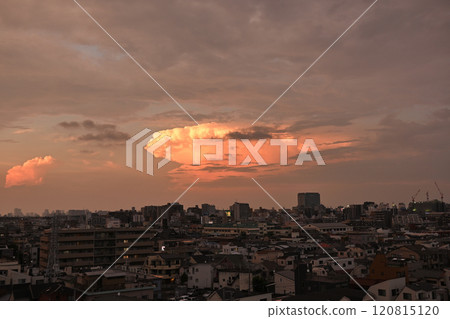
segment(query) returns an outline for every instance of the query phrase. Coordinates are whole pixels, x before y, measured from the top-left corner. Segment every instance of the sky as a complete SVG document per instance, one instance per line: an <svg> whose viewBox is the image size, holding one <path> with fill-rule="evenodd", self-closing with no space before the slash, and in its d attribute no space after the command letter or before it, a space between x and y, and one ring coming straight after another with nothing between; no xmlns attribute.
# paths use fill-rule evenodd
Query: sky
<svg viewBox="0 0 450 319"><path fill-rule="evenodd" d="M443 0L379 1L297 82L274 105L256 124L252 125L262 112L338 38L373 1L362 0L210 1L78 0L81 4L196 121L198 125L153 81L72 1L2 0L0 7L0 213L8 213L17 207L24 211L41 213L45 209L115 209L159 205L174 201L195 179L200 179L179 201L186 206L207 203L226 208L236 201L269 208L276 206L250 178L255 179L285 207L295 206L297 192L320 192L323 205L334 206L365 202L409 202L412 195L421 188L417 200L424 200L427 190L431 199L439 198L435 180L447 199L450 194L450 95L448 89L450 85L450 2ZM300 144L288 148L288 166L278 165L279 149L264 143L261 152L268 165L256 165L254 160L247 166L230 166L226 161L203 161L201 166L191 166L192 137L199 138L248 138L254 146L259 138L296 138ZM150 176L125 165L125 141L145 128L172 136L172 162ZM297 167L294 163L304 139L313 139L326 164L320 165L313 161ZM238 140L238 163L249 154Z"/></svg>

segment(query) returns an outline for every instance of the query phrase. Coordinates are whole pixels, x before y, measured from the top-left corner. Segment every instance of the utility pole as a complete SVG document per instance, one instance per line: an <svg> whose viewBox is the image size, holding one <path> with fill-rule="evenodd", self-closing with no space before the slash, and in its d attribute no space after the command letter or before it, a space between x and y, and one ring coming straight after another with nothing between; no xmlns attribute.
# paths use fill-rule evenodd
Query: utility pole
<svg viewBox="0 0 450 319"><path fill-rule="evenodd" d="M46 277L50 280L57 276L59 271L58 258L58 217L56 213L52 216L52 225L49 238L49 242L48 259L46 271Z"/></svg>

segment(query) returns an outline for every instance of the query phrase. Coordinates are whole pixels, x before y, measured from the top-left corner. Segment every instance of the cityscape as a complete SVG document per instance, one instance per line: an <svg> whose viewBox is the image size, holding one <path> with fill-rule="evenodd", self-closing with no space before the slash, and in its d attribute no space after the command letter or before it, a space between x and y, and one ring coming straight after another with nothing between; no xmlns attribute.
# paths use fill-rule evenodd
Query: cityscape
<svg viewBox="0 0 450 319"><path fill-rule="evenodd" d="M64 316L77 319L99 314L108 319L122 319L134 315L168 318L222 319L250 317L280 319L290 316L369 319L384 316L413 319L450 318L450 41L450 1L314 0L189 0L137 0L131 1L109 0L1 0L0 9L0 295L2 319L25 317L52 319Z"/></svg>
<svg viewBox="0 0 450 319"><path fill-rule="evenodd" d="M345 301L353 300L402 301L449 301L450 281L450 206L441 199L416 201L417 192L408 203L376 203L368 201L363 203L330 208L322 205L320 193L298 193L296 207L279 209L250 207L247 203L234 203L227 209L218 209L212 203L185 207L180 203L107 211L71 210L44 211L40 214L25 214L18 208L0 217L0 300L62 300L131 301L135 300L208 301L230 300L237 301L298 301L302 300Z"/></svg>

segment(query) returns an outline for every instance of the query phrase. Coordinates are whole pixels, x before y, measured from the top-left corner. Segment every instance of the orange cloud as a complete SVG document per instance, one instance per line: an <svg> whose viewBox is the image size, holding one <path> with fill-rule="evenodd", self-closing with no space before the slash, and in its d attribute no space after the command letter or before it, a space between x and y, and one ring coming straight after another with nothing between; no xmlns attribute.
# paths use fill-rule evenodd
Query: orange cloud
<svg viewBox="0 0 450 319"><path fill-rule="evenodd" d="M19 165L15 166L8 170L6 177L5 188L16 186L27 185L38 185L43 182L43 178L49 167L54 164L55 160L52 156L47 156L43 157L36 157L23 163L23 165Z"/></svg>
<svg viewBox="0 0 450 319"><path fill-rule="evenodd" d="M169 170L169 175L178 177L185 174L191 174L200 178L204 181L212 181L228 177L251 177L257 174L266 174L275 175L287 169L300 169L293 166L306 138L299 137L297 145L289 146L288 155L289 168L280 164L280 147L271 145L268 138L262 145L258 152L266 163L266 165L258 165L255 159L240 139L240 137L249 139L252 145L256 145L260 138L265 139L269 137L281 139L295 139L297 136L271 127L260 127L257 131L241 127L215 123L207 123L196 126L189 126L159 131L161 135L148 143L147 148L165 135L172 137L170 141L171 149L171 161L178 164ZM224 140L223 145L224 155L222 160L206 160L202 155L215 153L215 146L202 146L201 151L201 165L197 166L192 165L193 161L193 142L196 138L206 139L211 138ZM229 161L229 138L236 138L236 155L235 164L231 165ZM321 136L317 141L322 142L320 150L333 147L325 145L328 140L325 136ZM154 152L156 157L164 157L165 147L161 147ZM248 165L243 164L248 157L249 161Z"/></svg>

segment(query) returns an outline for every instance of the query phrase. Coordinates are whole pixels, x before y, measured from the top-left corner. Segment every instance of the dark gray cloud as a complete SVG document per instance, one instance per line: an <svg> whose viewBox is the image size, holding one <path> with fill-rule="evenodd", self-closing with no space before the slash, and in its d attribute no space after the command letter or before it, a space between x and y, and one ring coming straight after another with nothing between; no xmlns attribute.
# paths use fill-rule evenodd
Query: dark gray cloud
<svg viewBox="0 0 450 319"><path fill-rule="evenodd" d="M18 143L16 140L10 139L0 139L0 143Z"/></svg>
<svg viewBox="0 0 450 319"><path fill-rule="evenodd" d="M237 139L262 139L271 138L273 137L273 133L277 131L277 130L271 127L261 126L255 126L243 130L241 131L236 131L228 133L226 137L228 138Z"/></svg>
<svg viewBox="0 0 450 319"><path fill-rule="evenodd" d="M81 123L81 124L84 128L92 130L103 131L114 131L116 128L116 126L111 124L98 124L91 120L86 120Z"/></svg>
<svg viewBox="0 0 450 319"><path fill-rule="evenodd" d="M66 129L80 129L95 131L95 133L89 133L83 134L77 137L77 140L89 142L89 141L106 142L120 142L124 141L130 137L129 134L117 130L116 125L111 124L107 124L97 123L92 120L85 120L81 122L74 121L68 122L60 122L58 125Z"/></svg>
<svg viewBox="0 0 450 319"><path fill-rule="evenodd" d="M79 122L73 121L69 121L71 122L63 121L65 122L60 122L58 125L62 127L67 129L80 128L81 126Z"/></svg>
<svg viewBox="0 0 450 319"><path fill-rule="evenodd" d="M334 145L350 143L359 141L359 139L352 139L348 140L343 140L335 141L327 143L323 143L322 145Z"/></svg>
<svg viewBox="0 0 450 319"><path fill-rule="evenodd" d="M125 133L111 130L95 134L89 133L78 137L78 140L83 141L97 141L101 142L106 141L114 141L123 142L129 138L129 134Z"/></svg>
<svg viewBox="0 0 450 319"><path fill-rule="evenodd" d="M302 119L296 121L287 127L287 132L297 132L312 128L320 128L326 126L332 126L339 127L348 126L352 124L351 120L357 117L354 114L336 113L309 112L308 112L307 114L301 116Z"/></svg>
<svg viewBox="0 0 450 319"><path fill-rule="evenodd" d="M83 154L91 155L95 153L95 152L96 151L83 149L79 151L82 155Z"/></svg>

